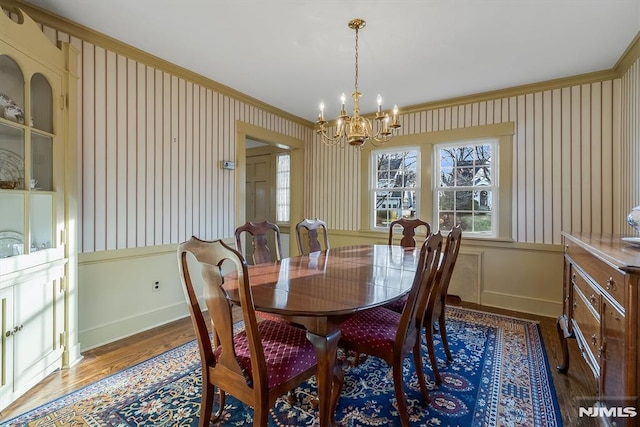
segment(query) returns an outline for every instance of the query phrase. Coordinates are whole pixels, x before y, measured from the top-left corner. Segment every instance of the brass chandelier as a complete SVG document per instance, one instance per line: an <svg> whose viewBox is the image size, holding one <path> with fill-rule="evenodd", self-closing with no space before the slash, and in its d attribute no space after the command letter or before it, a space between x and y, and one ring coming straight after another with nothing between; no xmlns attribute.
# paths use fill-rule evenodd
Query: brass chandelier
<svg viewBox="0 0 640 427"><path fill-rule="evenodd" d="M352 94L353 102L353 112L351 116L346 113L345 106L346 99L343 92L341 98L341 111L335 125L335 134L331 137L327 132L326 126L328 122L324 117L324 104L320 103L320 111L317 122L318 127L316 131L325 145L334 145L339 143L344 146L345 141L352 146L361 147L369 140L381 143L389 141L392 137L392 132L400 127L398 119L398 107L394 105L391 119L382 109L382 98L378 93L377 100L378 104L374 119L374 123L370 120L360 115L359 102L361 94L358 90L358 31L365 27L366 23L363 19L357 18L349 21L348 26L355 31L355 88Z"/></svg>

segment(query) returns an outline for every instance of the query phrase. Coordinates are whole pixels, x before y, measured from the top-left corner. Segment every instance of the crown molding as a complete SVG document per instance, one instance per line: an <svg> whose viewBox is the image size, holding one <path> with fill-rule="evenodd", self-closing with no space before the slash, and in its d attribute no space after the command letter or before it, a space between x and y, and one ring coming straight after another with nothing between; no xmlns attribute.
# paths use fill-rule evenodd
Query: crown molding
<svg viewBox="0 0 640 427"><path fill-rule="evenodd" d="M470 95L408 106L402 108L401 114L451 107L492 100L519 96L537 92L541 92L568 87L615 79L621 76L613 70L604 70L596 72L528 84Z"/></svg>
<svg viewBox="0 0 640 427"><path fill-rule="evenodd" d="M619 75L620 77L624 75L628 70L640 57L640 32L638 32L635 37L631 42L620 58L616 63L613 68Z"/></svg>
<svg viewBox="0 0 640 427"><path fill-rule="evenodd" d="M177 76L211 89L217 92L284 118L307 127L311 127L315 125L310 121L280 109L192 71L177 65L108 36L55 14L39 7L20 0L0 0L0 5L10 8L19 8L38 23L55 29L70 35L140 62L160 70Z"/></svg>

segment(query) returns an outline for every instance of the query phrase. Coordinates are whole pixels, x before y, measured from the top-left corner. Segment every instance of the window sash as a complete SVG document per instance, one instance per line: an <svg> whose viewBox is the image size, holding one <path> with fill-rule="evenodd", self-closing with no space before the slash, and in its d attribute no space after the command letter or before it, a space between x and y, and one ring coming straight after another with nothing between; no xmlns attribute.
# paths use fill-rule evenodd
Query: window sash
<svg viewBox="0 0 640 427"><path fill-rule="evenodd" d="M290 172L291 168L290 161L290 153L279 153L276 157L276 222L281 223L290 223L290 197L291 181Z"/></svg>
<svg viewBox="0 0 640 427"><path fill-rule="evenodd" d="M484 237L497 237L498 201L498 193L497 170L499 166L497 158L498 144L496 140L479 140L456 143L440 144L434 146L434 178L433 198L435 225L434 229L446 232L459 223L464 225L464 233ZM483 160L474 155L476 147L489 146L490 150L488 174L485 173L487 165ZM465 162L462 166L457 158L449 159L450 155L444 155L443 150L456 150L467 155ZM453 181L449 183L443 183L443 171Z"/></svg>
<svg viewBox="0 0 640 427"><path fill-rule="evenodd" d="M414 147L403 147L398 149L375 150L371 151L370 184L369 188L370 198L370 223L372 229L388 229L390 222L401 217L410 218L417 218L419 214L420 184L420 150ZM386 164L379 169L380 161L379 156L394 154L402 154L401 160L397 157L390 157L386 159Z"/></svg>

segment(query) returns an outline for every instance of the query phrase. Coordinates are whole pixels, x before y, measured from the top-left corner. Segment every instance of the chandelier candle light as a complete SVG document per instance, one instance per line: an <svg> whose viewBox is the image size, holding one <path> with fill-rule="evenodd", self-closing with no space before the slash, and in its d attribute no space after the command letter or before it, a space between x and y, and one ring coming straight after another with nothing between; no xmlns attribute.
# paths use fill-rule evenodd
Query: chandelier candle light
<svg viewBox="0 0 640 427"><path fill-rule="evenodd" d="M329 136L325 126L328 122L324 117L324 104L320 103L320 111L317 122L318 127L317 132L321 137L322 142L328 145L334 145L339 143L343 146L345 141L352 146L361 147L369 140L383 143L388 141L393 137L392 132L400 127L398 119L398 107L394 106L390 123L389 115L382 111L382 98L378 94L377 99L378 104L374 119L377 123L375 134L373 123L368 119L359 115L359 99L361 94L358 90L358 31L365 27L366 23L363 19L355 18L348 23L349 28L355 30L355 88L352 94L353 100L353 113L351 117L346 113L345 106L346 97L343 92L341 99L341 111L336 123L336 131L333 137Z"/></svg>

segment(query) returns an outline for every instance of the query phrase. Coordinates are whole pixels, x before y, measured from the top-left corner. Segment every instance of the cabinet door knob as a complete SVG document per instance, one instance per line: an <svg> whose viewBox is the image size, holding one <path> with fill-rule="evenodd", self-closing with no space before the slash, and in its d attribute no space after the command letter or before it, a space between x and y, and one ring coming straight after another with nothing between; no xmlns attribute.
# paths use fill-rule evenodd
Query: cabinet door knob
<svg viewBox="0 0 640 427"><path fill-rule="evenodd" d="M573 302L573 309L574 311L577 310L578 305L577 302Z"/></svg>
<svg viewBox="0 0 640 427"><path fill-rule="evenodd" d="M597 343L597 336L596 334L592 334L591 337L591 341L593 345L596 345Z"/></svg>
<svg viewBox="0 0 640 427"><path fill-rule="evenodd" d="M12 331L8 330L9 331L6 331L5 335L6 337L10 337L15 333Z"/></svg>
<svg viewBox="0 0 640 427"><path fill-rule="evenodd" d="M589 298L590 303L595 306L596 299L595 295L592 294Z"/></svg>

